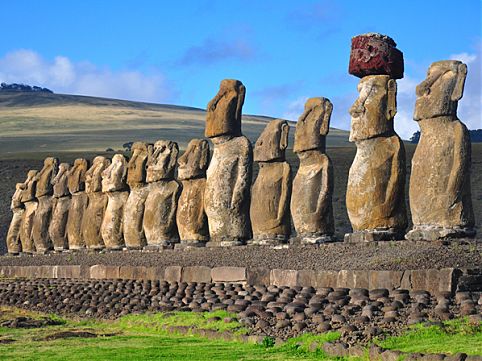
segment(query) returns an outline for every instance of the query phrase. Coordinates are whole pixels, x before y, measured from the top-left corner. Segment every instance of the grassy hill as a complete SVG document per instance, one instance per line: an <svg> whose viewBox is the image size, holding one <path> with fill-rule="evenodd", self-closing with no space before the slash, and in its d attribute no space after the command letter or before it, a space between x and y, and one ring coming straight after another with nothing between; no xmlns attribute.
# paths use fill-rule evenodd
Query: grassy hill
<svg viewBox="0 0 482 361"><path fill-rule="evenodd" d="M83 96L43 93L0 92L0 157L7 158L15 157L18 153L83 152L98 152L110 148L117 150L122 148L122 144L131 141L154 141L160 139L170 139L178 142L183 149L191 138L204 138L205 113L203 109L181 106L156 104ZM243 133L254 142L266 125L273 118L263 116L243 115ZM328 137L328 146L348 146L348 132L332 128ZM290 136L290 146L293 145L294 128L292 128ZM293 127L296 123L290 122Z"/></svg>

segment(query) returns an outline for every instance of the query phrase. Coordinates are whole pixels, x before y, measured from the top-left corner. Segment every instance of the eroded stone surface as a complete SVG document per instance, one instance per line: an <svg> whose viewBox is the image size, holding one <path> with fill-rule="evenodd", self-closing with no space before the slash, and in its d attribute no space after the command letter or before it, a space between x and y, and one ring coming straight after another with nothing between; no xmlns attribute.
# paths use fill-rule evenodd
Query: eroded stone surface
<svg viewBox="0 0 482 361"><path fill-rule="evenodd" d="M17 183L14 194L13 194L10 208L12 212L12 219L8 230L6 239L7 249L8 253L13 254L17 254L21 251L20 234L21 225L22 221L22 217L25 210L22 202L21 201L24 184L22 183Z"/></svg>
<svg viewBox="0 0 482 361"><path fill-rule="evenodd" d="M36 191L35 196L38 198L42 196L49 195L53 195L53 186L52 182L58 170L58 165L59 161L57 158L49 157L44 160L44 165L40 172L37 173L36 178Z"/></svg>
<svg viewBox="0 0 482 361"><path fill-rule="evenodd" d="M67 183L70 194L74 194L85 190L85 181L86 173L88 169L88 163L87 159L79 158L74 161L74 163L67 176Z"/></svg>
<svg viewBox="0 0 482 361"><path fill-rule="evenodd" d="M35 196L37 179L36 176L38 172L35 170L30 170L27 175L27 178L23 184L22 189L23 187L20 200L24 205L25 211L22 216L19 235L22 251L24 253L34 253L35 248L32 236L32 230L35 213L38 204Z"/></svg>
<svg viewBox="0 0 482 361"><path fill-rule="evenodd" d="M471 198L470 171L471 159L471 145L467 128L456 116L458 101L462 99L467 68L461 61L437 61L430 66L426 79L417 86L417 99L415 107L414 118L420 124L421 136L412 160L412 169L410 181L410 204L414 229L407 234L408 239L418 239L435 240L441 238L471 237L475 235L474 227L474 217Z"/></svg>
<svg viewBox="0 0 482 361"><path fill-rule="evenodd" d="M85 179L89 164L87 160L82 158L75 159L75 161L68 175L68 188L71 195L71 202L68 216L66 230L68 243L70 249L78 249L85 248L85 243L82 237L82 222L88 199L87 195L85 192Z"/></svg>
<svg viewBox="0 0 482 361"><path fill-rule="evenodd" d="M68 186L68 177L71 167L69 163L60 163L58 172L52 181L53 187L52 212L52 216L49 227L49 235L55 250L59 251L68 249L68 245L66 229L70 204L70 194Z"/></svg>

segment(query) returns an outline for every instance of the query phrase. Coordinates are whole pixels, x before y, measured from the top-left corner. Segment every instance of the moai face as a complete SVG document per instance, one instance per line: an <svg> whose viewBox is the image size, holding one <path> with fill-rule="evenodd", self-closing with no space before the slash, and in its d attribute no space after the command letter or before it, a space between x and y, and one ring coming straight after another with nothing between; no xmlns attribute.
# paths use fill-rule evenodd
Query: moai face
<svg viewBox="0 0 482 361"><path fill-rule="evenodd" d="M207 116L205 132L205 137L212 138L220 136L241 136L241 125L242 107L244 103L245 93L245 87L239 80L226 79L221 82L220 88L217 94L209 103L207 109Z"/></svg>
<svg viewBox="0 0 482 361"><path fill-rule="evenodd" d="M102 156L98 156L94 158L92 166L88 170L85 175L85 189L87 193L93 193L102 191L102 174L107 167L111 164L110 160L109 160Z"/></svg>
<svg viewBox="0 0 482 361"><path fill-rule="evenodd" d="M183 155L179 158L178 163L178 179L183 180L204 177L208 168L210 151L208 141L199 139L192 139L189 143L187 148Z"/></svg>
<svg viewBox="0 0 482 361"><path fill-rule="evenodd" d="M152 155L149 158L147 172L147 183L163 180L170 180L174 178L175 167L179 150L176 142L160 140L155 143Z"/></svg>
<svg viewBox="0 0 482 361"><path fill-rule="evenodd" d="M442 116L456 116L458 101L462 98L467 71L467 67L463 62L453 60L441 61L431 64L427 74L427 78L417 86L416 91L417 98L415 106L414 117L415 121Z"/></svg>
<svg viewBox="0 0 482 361"><path fill-rule="evenodd" d="M24 190L24 183L17 183L15 189L15 191L12 197L11 204L11 209L21 208L22 206L22 193Z"/></svg>
<svg viewBox="0 0 482 361"><path fill-rule="evenodd" d="M23 203L34 200L35 198L36 191L37 177L38 171L36 170L30 170L27 175L27 178L23 184L24 184L23 191L21 196L21 200Z"/></svg>
<svg viewBox="0 0 482 361"><path fill-rule="evenodd" d="M68 175L71 168L70 164L66 163L62 163L59 165L59 169L56 175L52 181L52 182L54 193L53 192L54 197L60 197L65 196L69 194L69 192L67 184Z"/></svg>
<svg viewBox="0 0 482 361"><path fill-rule="evenodd" d="M102 192L109 192L122 191L126 190L127 164L126 158L121 154L115 154L112 159L112 163L102 173Z"/></svg>
<svg viewBox="0 0 482 361"><path fill-rule="evenodd" d="M85 181L86 173L88 169L88 160L81 158L79 158L74 161L74 164L70 171L68 175L68 184L69 192L72 194L83 191L85 188Z"/></svg>
<svg viewBox="0 0 482 361"><path fill-rule="evenodd" d="M387 75L374 75L372 76L367 76L361 79L358 85L359 96L350 109L351 121L351 130L349 140L352 142L369 139L382 134L392 135L393 131L393 119L396 113L396 94L397 90L396 81L392 79Z"/></svg>
<svg viewBox="0 0 482 361"><path fill-rule="evenodd" d="M285 149L287 148L288 144L289 126L287 122L283 120L272 120L265 128L256 142L254 152L254 160L258 162L265 162L278 160L281 161L285 159Z"/></svg>
<svg viewBox="0 0 482 361"><path fill-rule="evenodd" d="M132 187L139 185L145 184L146 178L147 162L149 154L152 150L152 144L148 144L143 142L135 142L132 146L132 156L128 164L127 183Z"/></svg>
<svg viewBox="0 0 482 361"><path fill-rule="evenodd" d="M305 104L304 110L297 123L295 132L294 151L297 153L309 150L320 149L324 151L325 145L325 137L329 131L330 120L333 108L332 104L329 99L323 97L309 98Z"/></svg>
<svg viewBox="0 0 482 361"><path fill-rule="evenodd" d="M36 193L36 198L47 195L52 195L53 191L52 181L55 176L57 172L59 160L57 158L49 157L44 160L44 165L42 169L36 176L37 180Z"/></svg>

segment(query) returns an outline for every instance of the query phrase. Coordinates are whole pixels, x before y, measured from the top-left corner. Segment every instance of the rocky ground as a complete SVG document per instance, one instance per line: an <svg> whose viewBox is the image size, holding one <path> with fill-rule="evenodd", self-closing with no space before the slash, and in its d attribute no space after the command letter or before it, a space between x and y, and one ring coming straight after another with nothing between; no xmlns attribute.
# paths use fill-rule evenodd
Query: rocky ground
<svg viewBox="0 0 482 361"><path fill-rule="evenodd" d="M331 330L341 331L341 341L347 345L364 344L376 336L399 334L408 325L423 322L435 323L461 316L467 316L475 323L482 322L482 296L476 293L458 292L453 296L449 293L430 294L425 291L414 291L378 289L369 291L365 289L280 287L272 286L267 287L236 284L208 283L173 283L154 281L127 281L113 280L91 281L56 280L17 280L0 280L0 304L65 315L111 319L131 313L183 311L196 312L224 310L237 315L237 319L250 330L250 334L285 339L306 332L322 333Z"/></svg>

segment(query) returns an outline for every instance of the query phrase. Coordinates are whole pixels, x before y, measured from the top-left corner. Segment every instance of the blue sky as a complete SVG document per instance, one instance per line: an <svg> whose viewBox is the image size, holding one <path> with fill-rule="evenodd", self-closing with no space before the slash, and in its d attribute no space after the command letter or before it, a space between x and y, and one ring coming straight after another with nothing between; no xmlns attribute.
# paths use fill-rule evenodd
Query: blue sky
<svg viewBox="0 0 482 361"><path fill-rule="evenodd" d="M303 104L308 97L323 96L330 98L334 104L332 126L349 130L348 109L355 99L358 79L347 72L351 36L367 32L379 32L393 37L405 58L405 78L399 82L398 113L396 120L397 131L406 138L419 128L412 118L416 84L422 80L431 62L444 59L457 58L466 62L469 68L465 94L459 105L459 117L471 128L482 128L481 113L481 0L466 0L456 3L447 0L365 1L249 1L110 1L106 0L60 1L16 1L0 2L4 33L0 46L0 81L21 82L48 87L56 92L99 96L192 106L204 108L217 91L222 78L237 78L246 85L247 91L244 113L268 115L296 120L301 113Z"/></svg>

